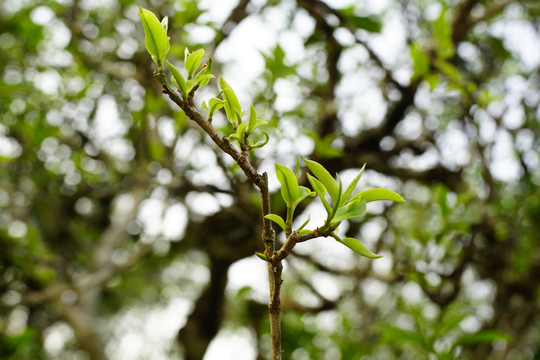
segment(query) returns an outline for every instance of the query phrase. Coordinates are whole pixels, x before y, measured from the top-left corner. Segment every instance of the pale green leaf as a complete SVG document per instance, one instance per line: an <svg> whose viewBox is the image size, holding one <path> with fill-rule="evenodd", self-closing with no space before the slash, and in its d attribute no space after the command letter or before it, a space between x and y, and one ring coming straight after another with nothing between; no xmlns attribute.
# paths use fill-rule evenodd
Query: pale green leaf
<svg viewBox="0 0 540 360"><path fill-rule="evenodd" d="M366 211L366 203L364 199L360 198L358 200L352 201L341 207L337 210L335 215L332 219L331 223L338 223L347 219L364 215Z"/></svg>
<svg viewBox="0 0 540 360"><path fill-rule="evenodd" d="M367 258L374 259L380 258L383 256L375 254L366 248L359 240L352 238L347 237L342 239L336 236L335 239L339 242L343 244L348 247L355 252L360 255Z"/></svg>
<svg viewBox="0 0 540 360"><path fill-rule="evenodd" d="M361 169L357 175L349 185L345 191L342 196L342 203L347 201L347 200L352 193L356 187L360 178L362 175L366 166L365 163L364 165Z"/></svg>
<svg viewBox="0 0 540 360"><path fill-rule="evenodd" d="M305 226L309 223L310 219L310 214L308 214L308 217L297 230L299 232L303 230Z"/></svg>
<svg viewBox="0 0 540 360"><path fill-rule="evenodd" d="M139 15L142 21L145 34L145 46L147 50L157 64L158 69L162 70L164 61L167 53L169 50L170 46L166 31L161 23L155 15L150 11L140 7Z"/></svg>
<svg viewBox="0 0 540 360"><path fill-rule="evenodd" d="M324 167L320 164L312 160L308 160L304 158L305 163L318 180L322 183L335 203L339 196L339 187L337 182Z"/></svg>
<svg viewBox="0 0 540 360"><path fill-rule="evenodd" d="M269 214L265 216L265 218L274 222L277 224L285 231L285 223L283 219L279 215L275 214Z"/></svg>
<svg viewBox="0 0 540 360"><path fill-rule="evenodd" d="M388 200L398 202L406 202L400 195L390 190L382 188L376 188L372 189L366 190L357 194L354 198L362 197L367 203L374 201L383 200Z"/></svg>
<svg viewBox="0 0 540 360"><path fill-rule="evenodd" d="M298 197L293 204L292 208L295 209L297 205L301 202L306 198L315 196L316 193L305 187L301 186L299 186L299 195Z"/></svg>
<svg viewBox="0 0 540 360"><path fill-rule="evenodd" d="M269 139L269 137L268 133L263 131L263 136L264 134L265 139L257 142L256 143L251 145L251 148L255 149L256 148L260 148L264 146L268 143Z"/></svg>
<svg viewBox="0 0 540 360"><path fill-rule="evenodd" d="M328 202L325 197L326 193L326 189L321 182L314 177L309 174L307 174L308 180L317 194L321 200L328 214L332 213L331 212L331 208Z"/></svg>
<svg viewBox="0 0 540 360"><path fill-rule="evenodd" d="M256 256L263 260L264 261L269 261L269 260L264 254L257 252L255 252Z"/></svg>
<svg viewBox="0 0 540 360"><path fill-rule="evenodd" d="M185 67L188 74L188 78L191 78L200 65L200 63L204 54L204 49L200 49L190 54L189 54L185 62Z"/></svg>
<svg viewBox="0 0 540 360"><path fill-rule="evenodd" d="M292 171L286 167L280 164L276 163L275 165L277 178L281 185L281 190L282 196L285 202L289 208L292 208L300 194L300 191L296 177Z"/></svg>
<svg viewBox="0 0 540 360"><path fill-rule="evenodd" d="M187 99L188 92L187 91L187 85L185 80L179 71L168 61L166 61L168 67L172 74L173 83L180 91L184 100Z"/></svg>
<svg viewBox="0 0 540 360"><path fill-rule="evenodd" d="M232 89L226 81L222 78L220 78L220 86L222 90L222 94L225 102L225 109L226 115L229 121L233 125L234 129L238 123L236 112L237 111L241 114L241 108L240 104L236 95Z"/></svg>

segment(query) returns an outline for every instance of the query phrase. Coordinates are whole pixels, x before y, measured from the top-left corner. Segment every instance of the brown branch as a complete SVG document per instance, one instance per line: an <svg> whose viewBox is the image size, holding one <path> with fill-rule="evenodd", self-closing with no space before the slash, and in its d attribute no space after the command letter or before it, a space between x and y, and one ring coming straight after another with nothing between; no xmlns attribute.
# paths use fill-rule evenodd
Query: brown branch
<svg viewBox="0 0 540 360"><path fill-rule="evenodd" d="M271 221L264 217L271 213L267 173L259 174L250 162L248 151L238 151L230 142L226 137L220 136L210 121L204 118L195 106L193 100L195 89L188 95L188 99L184 100L170 89L167 84L163 72L156 71L154 75L159 80L162 85L162 92L167 95L176 104L183 110L187 117L194 121L201 129L209 135L212 140L219 148L230 156L242 170L249 180L252 183L259 188L261 194L263 225L262 238L265 248L265 254L270 257L275 257L275 234L272 228ZM281 278L283 267L281 260L273 262L268 262L269 287L270 293L269 309L271 330L272 354L272 359L277 360L281 359L281 304L280 299L282 279Z"/></svg>

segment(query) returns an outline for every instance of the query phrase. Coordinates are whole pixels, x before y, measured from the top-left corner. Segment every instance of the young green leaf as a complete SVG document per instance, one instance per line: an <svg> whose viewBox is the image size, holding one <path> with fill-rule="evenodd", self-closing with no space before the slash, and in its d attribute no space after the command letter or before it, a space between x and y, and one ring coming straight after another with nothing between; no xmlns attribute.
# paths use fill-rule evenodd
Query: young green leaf
<svg viewBox="0 0 540 360"><path fill-rule="evenodd" d="M249 124L248 133L251 133L255 127L257 122L257 115L254 107L252 103L250 106L250 111Z"/></svg>
<svg viewBox="0 0 540 360"><path fill-rule="evenodd" d="M248 125L247 121L239 125L236 132L236 135L238 139L239 143L243 144L245 137L245 132Z"/></svg>
<svg viewBox="0 0 540 360"><path fill-rule="evenodd" d="M140 8L139 15L142 21L145 33L145 46L147 50L157 64L159 70L163 70L163 65L166 55L169 50L170 46L166 31L162 24L152 12L144 8Z"/></svg>
<svg viewBox="0 0 540 360"><path fill-rule="evenodd" d="M297 179L293 172L288 168L280 164L276 163L275 165L277 178L281 185L281 193L284 200L287 205L287 207L292 208L294 204L300 195L300 190L298 184Z"/></svg>
<svg viewBox="0 0 540 360"><path fill-rule="evenodd" d="M196 78L200 78L199 77L204 75L208 75L212 74L212 62L211 57L204 66L203 64L203 67L196 76ZM209 78L208 78L205 80L201 81L199 85L201 88L207 85Z"/></svg>
<svg viewBox="0 0 540 360"><path fill-rule="evenodd" d="M346 202L347 200L354 190L359 180L363 173L366 166L366 164L364 164L364 165L361 169L357 175L349 185L345 191L342 196L342 203Z"/></svg>
<svg viewBox="0 0 540 360"><path fill-rule="evenodd" d="M347 219L364 215L366 211L366 203L364 199L360 198L358 200L352 201L341 207L337 210L335 215L330 222L334 223L338 223Z"/></svg>
<svg viewBox="0 0 540 360"><path fill-rule="evenodd" d="M188 78L192 78L195 71L199 68L200 64L201 61L204 54L204 49L200 49L190 54L189 54L185 62L185 66L186 70L188 73Z"/></svg>
<svg viewBox="0 0 540 360"><path fill-rule="evenodd" d="M293 210L295 209L297 205L301 202L307 197L311 197L315 196L316 193L305 187L301 186L299 186L299 195L297 199L294 202L292 206Z"/></svg>
<svg viewBox="0 0 540 360"><path fill-rule="evenodd" d="M233 128L236 128L238 124L238 120L236 115L236 111L241 112L241 108L240 104L236 95L232 89L226 81L222 78L220 78L220 86L222 90L222 94L225 102L225 109L226 115L229 121L233 126Z"/></svg>
<svg viewBox="0 0 540 360"><path fill-rule="evenodd" d="M259 148L260 148L264 146L268 143L269 139L269 137L268 133L263 131L263 136L264 134L265 139L257 142L253 144L250 141L250 145L252 149Z"/></svg>
<svg viewBox="0 0 540 360"><path fill-rule="evenodd" d="M186 81L186 93L189 95L193 89L197 86L199 86L200 88L200 84L205 81L207 82L210 79L215 77L211 74L206 74L208 75L202 75Z"/></svg>
<svg viewBox="0 0 540 360"><path fill-rule="evenodd" d="M308 217L297 230L299 232L303 230L305 226L309 223L310 219L310 214L308 214Z"/></svg>
<svg viewBox="0 0 540 360"><path fill-rule="evenodd" d="M295 173L295 175L298 179L299 174L300 164L299 155L297 155L297 160L294 173Z"/></svg>
<svg viewBox="0 0 540 360"><path fill-rule="evenodd" d="M318 180L322 183L327 190L334 202L336 202L338 198L339 194L339 187L337 182L324 167L320 164L312 160L308 160L304 158L305 163Z"/></svg>
<svg viewBox="0 0 540 360"><path fill-rule="evenodd" d="M161 24L163 27L166 33L168 30L168 16L166 16L162 19Z"/></svg>
<svg viewBox="0 0 540 360"><path fill-rule="evenodd" d="M352 238L347 237L347 238L340 239L337 235L333 237L339 242L343 244L348 247L355 252L360 255L367 258L374 259L380 258L383 256L375 254L366 248L359 240Z"/></svg>
<svg viewBox="0 0 540 360"><path fill-rule="evenodd" d="M217 98L213 98L208 101L209 110L209 116L212 117L215 113L217 111L223 107L225 103L226 102L222 100Z"/></svg>
<svg viewBox="0 0 540 360"><path fill-rule="evenodd" d="M167 60L167 65L172 74L172 81L175 86L179 89L185 101L187 98L188 93L187 90L187 85L185 80L179 71Z"/></svg>
<svg viewBox="0 0 540 360"><path fill-rule="evenodd" d="M279 215L275 214L269 214L265 216L265 218L274 222L277 224L285 231L285 223L283 219Z"/></svg>
<svg viewBox="0 0 540 360"><path fill-rule="evenodd" d="M264 261L269 261L269 260L264 254L257 252L255 252L256 256L263 260Z"/></svg>
<svg viewBox="0 0 540 360"><path fill-rule="evenodd" d="M362 197L367 203L374 201L383 200L388 200L398 202L406 202L400 195L390 190L381 188L376 188L372 189L366 190L359 193L352 198Z"/></svg>
<svg viewBox="0 0 540 360"><path fill-rule="evenodd" d="M326 193L326 190L322 183L314 177L309 174L307 174L308 180L317 194L321 200L329 216L331 212L331 208L328 202L325 197Z"/></svg>
<svg viewBox="0 0 540 360"><path fill-rule="evenodd" d="M342 194L342 185L341 181L338 176L339 183L338 188L338 193L337 191L338 196L337 197L334 201L333 207L331 213L328 218L328 221L332 221L332 220L336 214L341 202Z"/></svg>

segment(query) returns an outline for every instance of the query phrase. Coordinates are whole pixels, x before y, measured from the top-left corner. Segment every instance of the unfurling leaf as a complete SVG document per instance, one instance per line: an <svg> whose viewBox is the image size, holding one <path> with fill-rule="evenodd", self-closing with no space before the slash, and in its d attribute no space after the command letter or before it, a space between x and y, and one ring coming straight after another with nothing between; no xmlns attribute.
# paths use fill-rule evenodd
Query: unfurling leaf
<svg viewBox="0 0 540 360"><path fill-rule="evenodd" d="M260 126L267 124L267 122L262 120L258 119L253 104L251 104L250 111L249 126L247 130L248 135L254 131L254 130Z"/></svg>
<svg viewBox="0 0 540 360"><path fill-rule="evenodd" d="M250 145L252 149L259 148L263 147L264 146L268 143L269 139L269 137L268 133L263 131L263 134L265 138L266 139L262 140Z"/></svg>
<svg viewBox="0 0 540 360"><path fill-rule="evenodd" d="M277 178L281 185L281 193L283 199L287 205L287 207L292 208L294 203L300 195L300 190L298 184L297 179L293 172L288 168L280 164L276 163L275 165L276 169L276 174Z"/></svg>
<svg viewBox="0 0 540 360"><path fill-rule="evenodd" d="M178 70L168 61L166 61L168 67L172 74L172 81L175 86L180 90L182 97L186 100L188 95L186 82L184 78Z"/></svg>
<svg viewBox="0 0 540 360"><path fill-rule="evenodd" d="M277 224L285 231L285 223L283 219L278 215L274 214L268 214L270 215L266 215L265 218L274 222Z"/></svg>
<svg viewBox="0 0 540 360"><path fill-rule="evenodd" d="M225 101L222 100L217 98L213 98L209 100L209 116L212 117L215 113L217 111L220 109L225 105Z"/></svg>
<svg viewBox="0 0 540 360"><path fill-rule="evenodd" d="M337 236L333 237L339 242L350 248L352 250L358 254L367 258L374 259L380 258L383 256L375 254L366 248L359 240L352 238L344 238L342 239Z"/></svg>
<svg viewBox="0 0 540 360"><path fill-rule="evenodd" d="M155 15L150 11L140 7L139 13L145 32L145 47L156 63L160 71L162 70L166 55L168 53L170 46L165 27L167 26L161 23ZM164 18L164 22L167 23L167 22Z"/></svg>
<svg viewBox="0 0 540 360"><path fill-rule="evenodd" d="M238 125L238 121L236 113L237 111L240 113L242 112L240 104L236 95L232 89L226 81L222 78L220 78L220 86L222 90L222 94L225 102L225 105L224 105L227 118L235 129Z"/></svg>
<svg viewBox="0 0 540 360"><path fill-rule="evenodd" d="M195 71L199 68L200 64L201 61L204 54L204 49L200 49L190 54L189 54L185 61L185 68L188 74L188 78L192 78Z"/></svg>

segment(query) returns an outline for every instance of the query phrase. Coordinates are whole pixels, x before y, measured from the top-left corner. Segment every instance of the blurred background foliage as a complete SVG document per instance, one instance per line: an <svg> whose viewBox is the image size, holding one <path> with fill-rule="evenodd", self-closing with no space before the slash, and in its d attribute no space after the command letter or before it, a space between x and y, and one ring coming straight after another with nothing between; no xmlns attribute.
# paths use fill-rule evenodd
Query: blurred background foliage
<svg viewBox="0 0 540 360"><path fill-rule="evenodd" d="M4 0L0 2L0 331L0 358L7 359L198 359L204 358L267 359L269 354L265 265L252 254L261 250L258 196L240 172L162 94L152 74L154 64L145 50L138 10L140 5L169 20L170 57L180 63L185 48L203 47L214 59L214 74L224 76L238 94L244 107L253 102L261 119L269 121L270 143L255 154L257 167L272 174L274 160L292 167L298 153L320 162L347 181L365 162L369 165L360 187L388 187L405 196L408 204L370 207L362 221L348 221L339 231L360 239L385 257L372 262L352 255L327 238L304 244L286 261L284 293L283 341L284 359L540 359L540 120L540 3L535 0L391 0L384 1L260 0L221 1L155 0ZM298 220L321 213L321 206L312 202ZM215 94L216 82L197 96L198 104ZM226 133L225 119L216 115L214 122ZM285 210L276 195L272 212Z"/></svg>

